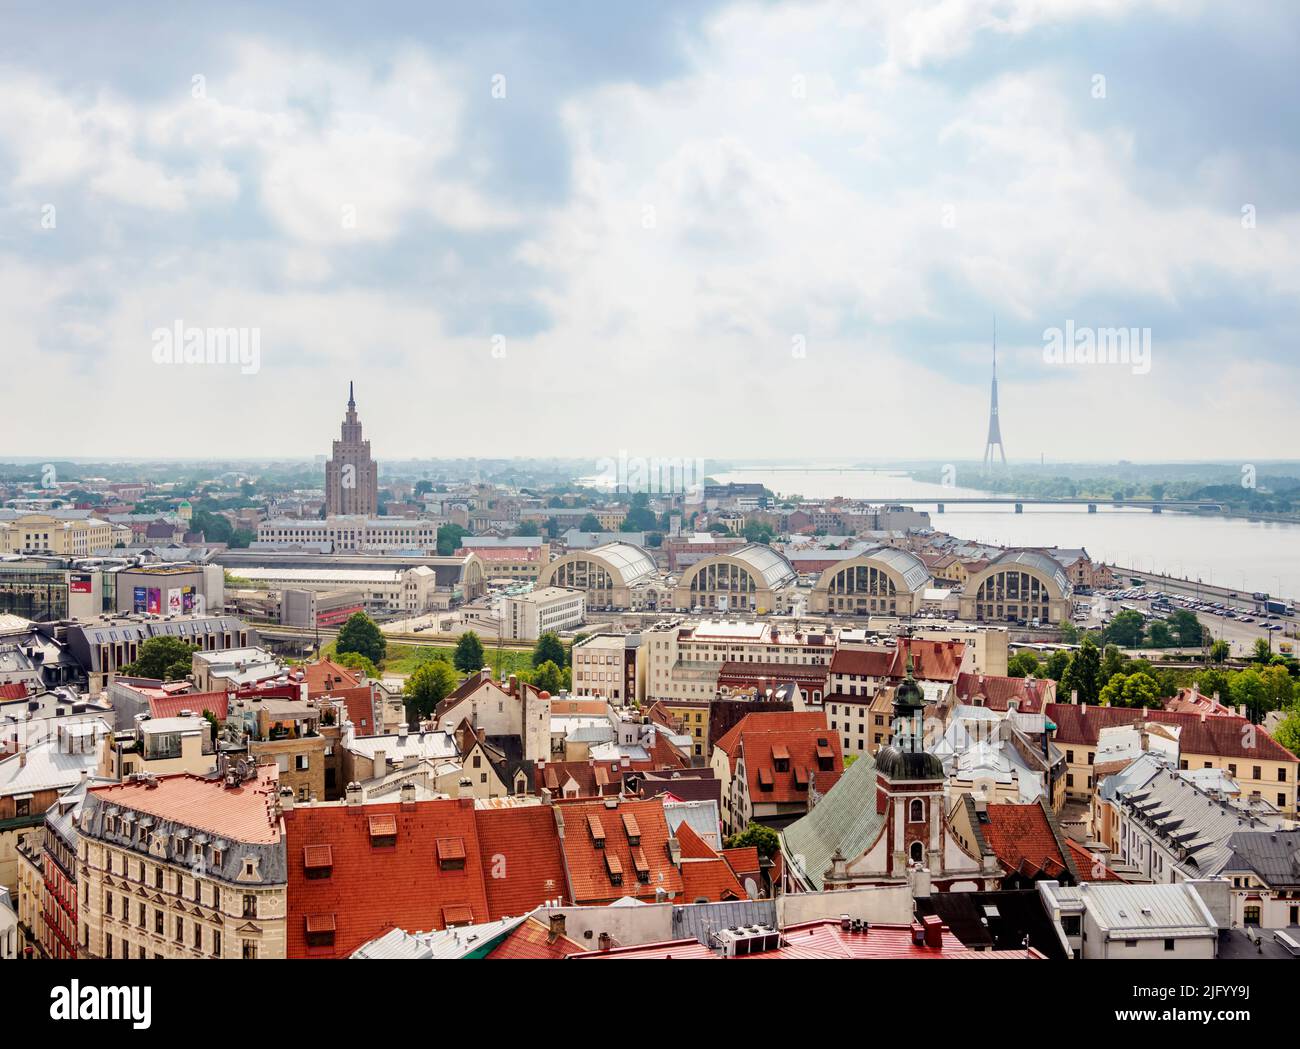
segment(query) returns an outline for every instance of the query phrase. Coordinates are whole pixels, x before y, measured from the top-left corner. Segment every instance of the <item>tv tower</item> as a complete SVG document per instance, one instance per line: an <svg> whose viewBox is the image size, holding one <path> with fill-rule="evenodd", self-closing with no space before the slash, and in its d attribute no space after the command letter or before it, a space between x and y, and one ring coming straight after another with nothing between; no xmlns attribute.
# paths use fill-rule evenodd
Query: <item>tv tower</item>
<svg viewBox="0 0 1300 1049"><path fill-rule="evenodd" d="M993 453L995 445L1000 456L1002 465L1006 466L1006 456L1000 429L998 397L998 385L996 373L996 318L995 316L993 334L993 369L991 385L991 395L988 433L984 455L984 472L988 473L993 461Z"/></svg>

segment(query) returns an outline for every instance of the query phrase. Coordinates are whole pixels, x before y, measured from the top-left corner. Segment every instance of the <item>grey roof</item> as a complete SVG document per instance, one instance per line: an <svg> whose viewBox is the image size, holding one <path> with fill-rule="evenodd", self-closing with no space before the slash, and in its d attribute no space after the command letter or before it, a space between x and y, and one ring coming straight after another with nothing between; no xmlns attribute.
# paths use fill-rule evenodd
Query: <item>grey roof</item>
<svg viewBox="0 0 1300 1049"><path fill-rule="evenodd" d="M708 947L717 946L712 937L720 930L738 926L766 925L775 929L777 918L775 901L770 900L751 900L693 904L674 907L672 914L672 940L694 938Z"/></svg>
<svg viewBox="0 0 1300 1049"><path fill-rule="evenodd" d="M632 585L646 578L656 575L657 569L654 560L638 546L625 542L614 542L570 555L576 559L593 556L602 558L621 575L621 585ZM559 562L552 562L552 568Z"/></svg>
<svg viewBox="0 0 1300 1049"><path fill-rule="evenodd" d="M1209 877L1219 875L1231 857L1229 839L1238 831L1258 829L1261 825L1242 809L1204 793L1175 770L1160 768L1143 786L1116 793L1116 800L1140 826L1166 848L1173 850L1187 849L1186 858L1175 862L1180 870L1192 877Z"/></svg>
<svg viewBox="0 0 1300 1049"><path fill-rule="evenodd" d="M1187 936L1217 935L1217 923L1193 886L1187 883L1142 885L1107 882L1084 883L1077 891L1086 906L1089 914L1109 939L1177 938Z"/></svg>
<svg viewBox="0 0 1300 1049"><path fill-rule="evenodd" d="M863 754L846 769L838 781L808 813L788 826L782 833L782 850L788 860L816 890L823 889L823 877L837 848L846 859L852 860L866 852L880 834L884 817L876 808L876 763L870 755Z"/></svg>
<svg viewBox="0 0 1300 1049"><path fill-rule="evenodd" d="M92 775L98 764L98 746L92 746L85 752L68 751L63 739L55 738L37 744L18 754L14 754L0 761L0 797L50 790L63 790L79 783L83 772ZM93 728L98 738L109 733L110 727L102 720L94 723Z"/></svg>
<svg viewBox="0 0 1300 1049"><path fill-rule="evenodd" d="M720 816L717 802L710 800L691 800L678 802L665 801L663 806L665 818L672 834L676 834L681 824L686 823L708 844L715 848L721 848L720 823Z"/></svg>
<svg viewBox="0 0 1300 1049"><path fill-rule="evenodd" d="M798 573L784 555L764 544L749 544L726 554L716 555L720 558L735 558L745 563L759 578L763 587L774 588L796 579Z"/></svg>
<svg viewBox="0 0 1300 1049"><path fill-rule="evenodd" d="M399 959L442 960L462 959L482 949L523 923L530 916L526 914L518 917L507 917L491 922L427 932L410 933L397 927L365 944L352 953L351 958L377 960Z"/></svg>
<svg viewBox="0 0 1300 1049"><path fill-rule="evenodd" d="M1066 596L1072 592L1072 587L1061 564L1049 555L1033 550L1008 550L993 561L989 567L1006 568L1017 566L1035 570L1051 579Z"/></svg>
<svg viewBox="0 0 1300 1049"><path fill-rule="evenodd" d="M927 587L931 580L931 574L923 561L911 552L887 546L879 546L864 552L861 556L884 565L901 576L906 587L913 592Z"/></svg>
<svg viewBox="0 0 1300 1049"><path fill-rule="evenodd" d="M1300 890L1300 829L1287 831L1240 831L1230 836L1228 844L1231 855L1224 869L1252 871L1272 889Z"/></svg>

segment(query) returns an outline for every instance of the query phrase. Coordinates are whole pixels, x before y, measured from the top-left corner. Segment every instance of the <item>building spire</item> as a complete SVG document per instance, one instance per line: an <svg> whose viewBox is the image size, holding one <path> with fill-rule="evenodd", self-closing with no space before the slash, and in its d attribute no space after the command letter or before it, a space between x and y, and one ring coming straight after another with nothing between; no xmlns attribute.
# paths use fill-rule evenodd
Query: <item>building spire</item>
<svg viewBox="0 0 1300 1049"><path fill-rule="evenodd" d="M349 393L348 408L351 409L355 408L355 404L353 386L353 381L349 380Z"/></svg>
<svg viewBox="0 0 1300 1049"><path fill-rule="evenodd" d="M983 467L984 472L988 473L994 461L994 450L996 450L1003 466L1006 466L1006 457L1000 429L998 394L998 384L996 372L996 315L993 317L993 367L991 384L989 421Z"/></svg>

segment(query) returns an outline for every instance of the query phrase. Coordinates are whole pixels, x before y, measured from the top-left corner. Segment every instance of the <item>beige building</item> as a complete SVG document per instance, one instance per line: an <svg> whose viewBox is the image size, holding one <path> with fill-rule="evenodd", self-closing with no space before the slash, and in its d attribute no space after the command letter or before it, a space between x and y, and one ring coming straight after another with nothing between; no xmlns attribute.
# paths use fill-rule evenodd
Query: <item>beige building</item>
<svg viewBox="0 0 1300 1049"><path fill-rule="evenodd" d="M74 511L65 513L33 513L0 519L0 553L37 553L85 557L110 551L113 547L112 526L107 522Z"/></svg>
<svg viewBox="0 0 1300 1049"><path fill-rule="evenodd" d="M932 585L931 574L922 560L908 551L882 546L833 564L822 572L809 598L810 613L912 615L920 611L926 589Z"/></svg>
<svg viewBox="0 0 1300 1049"><path fill-rule="evenodd" d="M89 788L79 821L79 957L147 959L212 958L285 958L286 864L275 768L244 765L214 780L190 775L142 778L116 785Z"/></svg>
<svg viewBox="0 0 1300 1049"><path fill-rule="evenodd" d="M959 600L960 619L969 621L1058 623L1069 620L1072 610L1072 586L1059 562L1046 554L1030 550L1011 550L1003 554L980 571L971 575Z"/></svg>
<svg viewBox="0 0 1300 1049"><path fill-rule="evenodd" d="M657 579L658 573L655 562L644 550L630 543L615 542L588 550L576 551L552 561L538 575L537 587L560 587L581 590L585 593L587 608L591 610L610 609L631 609L638 605L639 586Z"/></svg>
<svg viewBox="0 0 1300 1049"><path fill-rule="evenodd" d="M702 559L691 566L683 573L673 593L673 604L677 609L728 612L753 612L761 614L785 608L784 592L796 586L797 574L793 566L781 553L763 544L749 544L736 550Z"/></svg>
<svg viewBox="0 0 1300 1049"><path fill-rule="evenodd" d="M139 720L135 729L106 736L102 744L98 775L102 780L121 781L140 773L148 773L160 776L186 772L201 775L211 772L216 762L210 723L202 715Z"/></svg>
<svg viewBox="0 0 1300 1049"><path fill-rule="evenodd" d="M600 633L585 638L572 647L572 692L578 696L599 696L605 698L614 706L623 706L641 702L645 696L645 662L640 658L641 648L639 635Z"/></svg>
<svg viewBox="0 0 1300 1049"><path fill-rule="evenodd" d="M586 600L584 591L557 587L544 587L527 593L502 598L501 623L501 636L510 640L536 641L543 633L550 631L558 632L574 628L584 623L586 612Z"/></svg>
<svg viewBox="0 0 1300 1049"><path fill-rule="evenodd" d="M725 663L756 663L778 665L828 667L835 652L835 638L825 630L803 631L764 622L727 622L706 620L689 624L679 619L658 624L642 633L641 657L646 662L645 697L648 702L687 700L707 703L715 695L719 675Z"/></svg>

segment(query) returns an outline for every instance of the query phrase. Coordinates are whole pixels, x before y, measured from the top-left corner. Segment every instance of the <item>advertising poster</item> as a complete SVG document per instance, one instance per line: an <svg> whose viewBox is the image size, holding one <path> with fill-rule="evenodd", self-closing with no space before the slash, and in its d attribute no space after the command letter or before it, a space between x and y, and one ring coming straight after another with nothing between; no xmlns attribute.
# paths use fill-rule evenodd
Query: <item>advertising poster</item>
<svg viewBox="0 0 1300 1049"><path fill-rule="evenodd" d="M70 576L70 592L76 594L89 594L93 592L93 580L90 574L77 573Z"/></svg>
<svg viewBox="0 0 1300 1049"><path fill-rule="evenodd" d="M133 611L139 613L147 612L147 595L146 588L142 586L135 586L133 596Z"/></svg>
<svg viewBox="0 0 1300 1049"><path fill-rule="evenodd" d="M186 586L182 588L182 608L185 613L189 613L193 610L194 596L194 588L191 586Z"/></svg>
<svg viewBox="0 0 1300 1049"><path fill-rule="evenodd" d="M169 588L167 594L167 609L169 614L180 614L182 610L182 605L181 592L180 588Z"/></svg>
<svg viewBox="0 0 1300 1049"><path fill-rule="evenodd" d="M148 588L147 595L147 611L152 614L157 614L161 612L161 590L158 588Z"/></svg>

